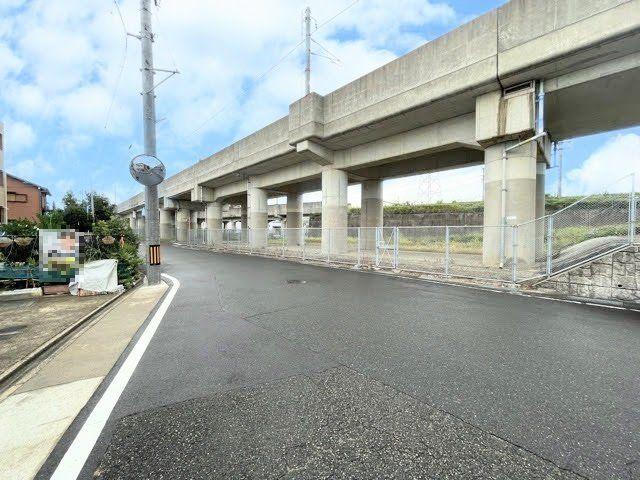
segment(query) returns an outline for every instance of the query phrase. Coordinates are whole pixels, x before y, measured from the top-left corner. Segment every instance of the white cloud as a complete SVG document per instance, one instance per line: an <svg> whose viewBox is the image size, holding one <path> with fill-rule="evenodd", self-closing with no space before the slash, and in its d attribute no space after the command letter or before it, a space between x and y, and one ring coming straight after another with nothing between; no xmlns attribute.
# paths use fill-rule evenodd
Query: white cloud
<svg viewBox="0 0 640 480"><path fill-rule="evenodd" d="M53 166L48 162L39 157L35 159L27 159L19 161L14 164L7 161L7 171L11 174L29 181L32 181L37 183L42 180L46 179L47 175L54 172Z"/></svg>
<svg viewBox="0 0 640 480"><path fill-rule="evenodd" d="M36 140L36 136L34 130L29 124L19 121L7 120L5 127L5 149L12 154L15 154L24 150L32 146Z"/></svg>
<svg viewBox="0 0 640 480"><path fill-rule="evenodd" d="M630 185L629 180L620 181L621 177L636 172L640 172L640 135L629 133L615 136L600 148L591 154L581 166L566 173L566 195L579 195L595 193L606 191L610 192L629 191Z"/></svg>

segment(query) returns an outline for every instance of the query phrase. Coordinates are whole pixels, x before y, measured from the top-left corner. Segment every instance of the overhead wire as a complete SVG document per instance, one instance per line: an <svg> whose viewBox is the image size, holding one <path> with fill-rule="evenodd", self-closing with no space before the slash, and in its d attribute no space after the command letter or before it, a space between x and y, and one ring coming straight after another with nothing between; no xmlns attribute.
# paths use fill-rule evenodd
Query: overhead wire
<svg viewBox="0 0 640 480"><path fill-rule="evenodd" d="M304 38L295 45L274 64L265 71L265 72L255 79L254 83L258 82L264 78L275 69L305 42ZM226 109L233 101L230 101L226 103L209 117L192 132L184 138L191 138L210 122ZM318 25L316 20L316 27L314 32L322 28L331 22L358 3L361 0L354 0L347 6L320 24ZM316 43L322 48L339 61L339 58L337 57L317 42ZM242 94L245 95L248 93L248 89L244 87L241 87Z"/></svg>
<svg viewBox="0 0 640 480"><path fill-rule="evenodd" d="M124 69L126 64L127 57L128 51L128 34L125 22L117 0L112 0L115 6L122 25L123 30L124 34L124 43L123 56L116 82L110 103L105 121L104 129L107 129L108 123L110 119L111 113L119 87Z"/></svg>

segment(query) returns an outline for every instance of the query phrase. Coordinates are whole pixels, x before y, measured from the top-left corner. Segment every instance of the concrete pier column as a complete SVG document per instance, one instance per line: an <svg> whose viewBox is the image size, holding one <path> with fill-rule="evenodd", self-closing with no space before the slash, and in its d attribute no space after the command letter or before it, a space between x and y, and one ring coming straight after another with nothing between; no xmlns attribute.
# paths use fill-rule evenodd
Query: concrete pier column
<svg viewBox="0 0 640 480"><path fill-rule="evenodd" d="M508 152L505 171L506 187L505 201L507 225L521 224L535 219L539 208L537 198L538 194L537 142L531 142ZM485 151L485 163L484 186L485 193L484 210L483 263L491 266L500 264L500 248L502 233L502 187L503 165L502 159L504 148L517 142L511 141L487 147ZM527 263L534 261L536 248L536 222L532 222L518 229L517 238L517 258ZM504 234L504 250L506 259L512 259L512 229L507 227Z"/></svg>
<svg viewBox="0 0 640 480"><path fill-rule="evenodd" d="M248 183L247 198L247 219L249 242L253 248L258 248L266 246L266 234L268 214L267 209L267 192L264 190L252 185L251 178Z"/></svg>
<svg viewBox="0 0 640 480"><path fill-rule="evenodd" d="M347 249L347 197L348 177L346 172L335 168L331 165L326 165L322 171L322 249L323 253L344 253Z"/></svg>
<svg viewBox="0 0 640 480"><path fill-rule="evenodd" d="M375 227L383 227L383 203L382 194L383 192L381 180L365 180L361 185L361 213L360 221L362 229L361 232L361 247L366 250L373 250L375 247Z"/></svg>
<svg viewBox="0 0 640 480"><path fill-rule="evenodd" d="M145 221L145 217L142 212L138 212L138 214L136 218L137 222L136 229L137 227L138 233L139 235L144 238L145 236L145 231L146 233L145 226L146 222Z"/></svg>
<svg viewBox="0 0 640 480"><path fill-rule="evenodd" d="M209 202L206 207L206 223L207 233L206 237L207 243L219 243L222 239L222 234L221 229L223 224L222 219L222 205L218 202Z"/></svg>
<svg viewBox="0 0 640 480"><path fill-rule="evenodd" d="M186 243L188 238L188 233L190 214L191 216L190 210L181 208L175 212L176 238L176 240L181 243Z"/></svg>
<svg viewBox="0 0 640 480"><path fill-rule="evenodd" d="M129 224L130 228L134 230L137 229L137 223L136 216L135 212L131 212L129 215Z"/></svg>
<svg viewBox="0 0 640 480"><path fill-rule="evenodd" d="M160 209L160 240L173 240L175 235L175 219L174 221L175 214L173 210L165 209Z"/></svg>
<svg viewBox="0 0 640 480"><path fill-rule="evenodd" d="M289 245L301 245L303 240L303 194L299 193L287 194L286 219L286 229L287 241Z"/></svg>
<svg viewBox="0 0 640 480"><path fill-rule="evenodd" d="M240 221L241 223L240 228L245 229L249 228L248 227L248 215L247 200L245 197L240 203ZM235 222L234 224L234 229L235 227ZM248 197L248 193L247 191L247 195Z"/></svg>

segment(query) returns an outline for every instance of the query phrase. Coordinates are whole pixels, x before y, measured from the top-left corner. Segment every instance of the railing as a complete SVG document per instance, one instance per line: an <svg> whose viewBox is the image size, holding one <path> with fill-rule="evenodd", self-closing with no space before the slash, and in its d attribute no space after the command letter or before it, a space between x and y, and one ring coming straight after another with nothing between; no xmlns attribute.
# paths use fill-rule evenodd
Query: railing
<svg viewBox="0 0 640 480"><path fill-rule="evenodd" d="M552 275L629 244L635 240L638 208L633 182L633 174L620 180L609 188L623 193L603 193L588 196L559 211L532 221L509 226L449 226L312 228L218 229L173 230L167 236L183 244L213 248L220 250L370 268L381 268L448 277L455 277L516 283ZM503 259L497 246L504 243Z"/></svg>

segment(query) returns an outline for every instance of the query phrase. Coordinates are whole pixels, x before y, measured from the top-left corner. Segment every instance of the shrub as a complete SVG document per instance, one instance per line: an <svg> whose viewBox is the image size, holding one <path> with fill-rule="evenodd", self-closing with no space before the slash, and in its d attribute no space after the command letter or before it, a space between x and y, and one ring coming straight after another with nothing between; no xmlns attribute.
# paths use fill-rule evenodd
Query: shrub
<svg viewBox="0 0 640 480"><path fill-rule="evenodd" d="M5 225L1 227L5 235L21 237L38 237L38 229L36 223L32 221L25 218L19 219L11 220Z"/></svg>
<svg viewBox="0 0 640 480"><path fill-rule="evenodd" d="M87 261L102 259L116 259L118 262L118 279L126 288L130 288L139 278L139 268L143 261L138 255L138 238L130 227L128 221L115 216L107 220L97 221L93 226L93 234L86 247L85 252ZM113 237L114 241L110 244L105 244L102 240L108 237ZM120 238L124 238L124 245L120 245Z"/></svg>

